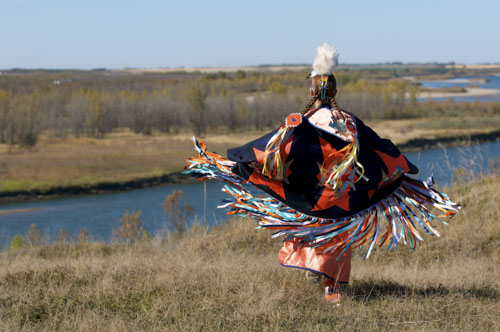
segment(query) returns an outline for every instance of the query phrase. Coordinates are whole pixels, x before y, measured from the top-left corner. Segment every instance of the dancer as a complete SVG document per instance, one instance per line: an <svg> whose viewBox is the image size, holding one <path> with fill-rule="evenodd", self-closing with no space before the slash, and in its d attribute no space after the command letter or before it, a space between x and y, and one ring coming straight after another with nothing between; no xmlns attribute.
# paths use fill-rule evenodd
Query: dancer
<svg viewBox="0 0 500 332"><path fill-rule="evenodd" d="M438 217L452 217L460 208L447 197L432 188L432 178L422 182L407 176L418 171L389 140L381 138L353 114L340 109L335 99L337 88L333 72L338 62L338 53L326 43L318 48L311 75L311 99L302 112L289 114L281 127L258 139L240 147L228 150L228 158L207 151L204 142L193 140L199 155L188 160L186 173L192 173L201 180L217 179L226 181L223 190L230 195L219 207L228 209L228 214L249 217L259 221L259 227L276 230L272 237L284 236L284 245L278 254L278 260L283 266L302 269L324 276L326 302L339 304L342 296L340 284L349 282L352 248L367 245L366 259L376 244L396 250L399 244L409 244L412 248L424 240L417 229L418 225L429 235L439 235L433 224L438 218L428 209L432 207L444 212ZM250 184L268 194L255 196L251 189L243 184Z"/></svg>

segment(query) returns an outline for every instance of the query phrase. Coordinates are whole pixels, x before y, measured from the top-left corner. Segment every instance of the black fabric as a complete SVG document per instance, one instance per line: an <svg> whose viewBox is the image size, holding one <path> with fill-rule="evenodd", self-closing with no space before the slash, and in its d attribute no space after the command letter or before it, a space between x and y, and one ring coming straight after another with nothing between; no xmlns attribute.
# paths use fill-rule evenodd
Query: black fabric
<svg viewBox="0 0 500 332"><path fill-rule="evenodd" d="M338 151L349 143L336 136L314 126L305 118L299 126L290 129L283 143L292 138L290 150L284 162L289 165L289 175L286 181L269 180L260 175L260 181L256 181L251 177L257 173L253 170L259 166L255 150L264 151L266 144L276 131L270 133L238 148L228 150L228 159L238 162L231 170L251 182L260 189L298 211L314 216L324 218L339 218L351 215L365 209L391 194L400 184L402 177L396 180L385 183L386 179L391 177L390 168L394 168L394 164L387 163L379 154L381 152L399 162L406 172L414 172L418 170L404 158L401 158L401 153L390 140L380 138L375 132L360 120L356 118L359 146L358 161L364 166L366 179L362 179L355 183L354 189L348 190L348 208L341 204L337 205L334 198L331 202L331 206L325 209L312 211L326 189L325 186L320 185L319 178L320 167L324 157L320 142L320 137L325 140ZM277 191L277 187L282 188L285 195L284 199Z"/></svg>

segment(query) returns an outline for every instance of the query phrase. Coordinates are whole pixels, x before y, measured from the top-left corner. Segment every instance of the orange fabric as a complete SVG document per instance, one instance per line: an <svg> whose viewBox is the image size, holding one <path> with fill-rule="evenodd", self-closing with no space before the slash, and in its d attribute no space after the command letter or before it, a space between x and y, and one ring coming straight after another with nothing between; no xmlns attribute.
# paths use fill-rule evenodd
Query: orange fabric
<svg viewBox="0 0 500 332"><path fill-rule="evenodd" d="M286 199L282 181L273 179L270 179L266 176L262 174L256 169L254 169L251 175L248 180L250 182L253 184L261 184L266 186L270 188L284 199Z"/></svg>
<svg viewBox="0 0 500 332"><path fill-rule="evenodd" d="M254 147L253 149L256 159L258 163L262 162L265 156L265 151L262 151Z"/></svg>
<svg viewBox="0 0 500 332"><path fill-rule="evenodd" d="M323 210L336 206L340 208L345 211L348 211L350 206L349 201L349 194L350 188L348 188L343 192L341 196L337 198L334 191L327 186L325 186L322 192L320 197L317 202L312 211L316 211Z"/></svg>
<svg viewBox="0 0 500 332"><path fill-rule="evenodd" d="M406 159L403 154L401 154L396 158L393 157L383 152L376 150L374 150L380 157L384 162L387 168L388 168L388 173L387 175L390 179L399 165L402 168L406 174L410 172L410 168ZM382 185L385 179L382 179L379 185Z"/></svg>
<svg viewBox="0 0 500 332"><path fill-rule="evenodd" d="M321 150L322 150L323 158L326 161L330 155L334 152L337 152L337 150L335 150L329 142L321 137L318 137L319 139ZM338 152L340 153L342 158L344 154L345 156L345 152L344 150L342 154L341 152L342 150Z"/></svg>
<svg viewBox="0 0 500 332"><path fill-rule="evenodd" d="M345 283L349 282L351 263L351 249L348 249L338 263L336 260L341 251L341 249L331 253L323 253L311 247L300 246L299 241L297 240L289 240L284 243L278 254L278 260L283 266L290 267L301 268L316 271L340 282Z"/></svg>

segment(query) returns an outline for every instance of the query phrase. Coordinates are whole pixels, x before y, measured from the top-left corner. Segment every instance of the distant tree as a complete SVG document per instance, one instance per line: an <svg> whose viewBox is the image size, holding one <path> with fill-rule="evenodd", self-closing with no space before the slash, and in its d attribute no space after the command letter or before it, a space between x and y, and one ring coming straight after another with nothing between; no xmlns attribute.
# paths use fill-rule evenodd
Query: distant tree
<svg viewBox="0 0 500 332"><path fill-rule="evenodd" d="M235 75L237 79L242 79L246 78L246 72L243 70L240 70L236 71Z"/></svg>
<svg viewBox="0 0 500 332"><path fill-rule="evenodd" d="M16 111L13 118L15 122L15 128L11 136L11 144L17 143L24 146L35 146L42 130L41 123L41 114L39 105L40 99L39 92L37 91L26 96L16 95L13 102L13 106L15 107Z"/></svg>
<svg viewBox="0 0 500 332"><path fill-rule="evenodd" d="M237 111L235 105L235 100L234 96L231 95L227 96L218 96L212 97L207 100L207 119L210 119L210 125L214 127L214 128L221 127L231 132L236 130L238 126L238 118Z"/></svg>
<svg viewBox="0 0 500 332"><path fill-rule="evenodd" d="M109 109L103 102L102 95L98 90L89 90L84 91L84 95L87 100L87 109L85 121L87 135L90 137L103 138L106 133L110 132L112 128L109 117L110 115Z"/></svg>
<svg viewBox="0 0 500 332"><path fill-rule="evenodd" d="M193 130L196 136L202 136L206 131L206 106L207 92L205 91L197 85L193 85L188 91L186 98L189 104L189 112L188 117L191 124Z"/></svg>
<svg viewBox="0 0 500 332"><path fill-rule="evenodd" d="M66 87L57 86L59 88L51 90L46 94L42 112L45 120L44 129L50 129L56 137L66 137L71 131L69 112L67 111L66 104L68 104L72 94L72 91Z"/></svg>
<svg viewBox="0 0 500 332"><path fill-rule="evenodd" d="M215 73L208 73L205 77L209 80L216 80L218 77L219 76Z"/></svg>
<svg viewBox="0 0 500 332"><path fill-rule="evenodd" d="M7 141L7 136L9 124L9 109L8 104L9 98L9 94L8 92L4 90L0 90L0 143L6 143Z"/></svg>
<svg viewBox="0 0 500 332"><path fill-rule="evenodd" d="M286 93L287 89L281 82L277 81L273 82L272 82L269 87L270 91L274 94L284 95Z"/></svg>
<svg viewBox="0 0 500 332"><path fill-rule="evenodd" d="M240 98L237 103L237 110L239 126L244 132L248 132L248 131L250 127L250 110L247 102L245 98Z"/></svg>
<svg viewBox="0 0 500 332"><path fill-rule="evenodd" d="M64 108L68 115L69 120L68 121L71 130L76 137L80 137L81 135L85 133L85 122L86 114L88 106L88 101L85 96L83 90L73 92L68 102L64 107Z"/></svg>

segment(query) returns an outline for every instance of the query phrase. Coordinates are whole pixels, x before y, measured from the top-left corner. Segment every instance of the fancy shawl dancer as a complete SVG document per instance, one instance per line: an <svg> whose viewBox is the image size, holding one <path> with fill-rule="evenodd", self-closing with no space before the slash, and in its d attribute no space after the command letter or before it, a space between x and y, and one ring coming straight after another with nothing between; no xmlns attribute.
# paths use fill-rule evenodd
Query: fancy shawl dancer
<svg viewBox="0 0 500 332"><path fill-rule="evenodd" d="M226 208L228 214L249 217L259 222L259 228L275 230L274 237L284 236L284 245L277 255L282 266L304 269L324 276L326 301L330 303L339 303L341 299L340 285L349 281L352 248L366 245L366 259L376 244L396 250L399 244L408 244L413 248L423 241L422 232L439 236L434 224L441 217L452 217L460 207L443 194L432 188L432 178L422 181L411 178L406 174L416 174L419 170L405 158L391 141L381 138L353 114L340 109L335 99L337 88L333 72L338 62L337 50L326 43L319 47L310 76L312 83L310 91L312 98L302 112L289 114L281 127L254 141L240 147L228 150L227 159L215 153L208 152L204 143L193 139L199 155L188 160L186 173L192 173L201 180L218 179L225 182L222 190L229 195L219 207ZM253 195L252 187L259 189L268 195ZM436 216L430 209L441 210L442 215Z"/></svg>

